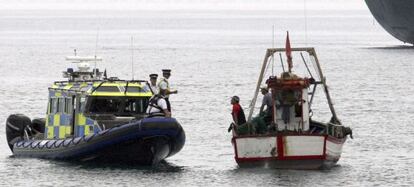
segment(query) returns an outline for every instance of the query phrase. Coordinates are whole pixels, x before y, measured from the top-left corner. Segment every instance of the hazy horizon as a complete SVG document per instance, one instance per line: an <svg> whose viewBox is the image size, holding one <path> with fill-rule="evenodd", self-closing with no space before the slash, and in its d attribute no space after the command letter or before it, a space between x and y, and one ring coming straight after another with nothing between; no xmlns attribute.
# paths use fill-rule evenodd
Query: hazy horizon
<svg viewBox="0 0 414 187"><path fill-rule="evenodd" d="M178 10L182 9L187 10L270 10L300 10L305 8L311 10L343 10L348 9L355 10L366 9L365 2L360 0L287 0L229 0L225 1L221 0L39 0L35 1L29 0L0 0L0 10L36 10L40 9L53 10Z"/></svg>

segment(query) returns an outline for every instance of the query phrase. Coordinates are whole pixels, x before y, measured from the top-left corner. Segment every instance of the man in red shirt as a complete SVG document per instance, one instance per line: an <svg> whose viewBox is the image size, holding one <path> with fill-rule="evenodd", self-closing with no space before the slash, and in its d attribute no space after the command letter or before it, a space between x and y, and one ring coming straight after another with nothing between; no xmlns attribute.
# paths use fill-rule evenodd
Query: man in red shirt
<svg viewBox="0 0 414 187"><path fill-rule="evenodd" d="M232 111L231 115L232 113L233 120L236 126L242 125L242 124L246 123L246 120L244 112L242 108L239 103L240 100L238 96L233 96L231 100L231 104L233 105Z"/></svg>

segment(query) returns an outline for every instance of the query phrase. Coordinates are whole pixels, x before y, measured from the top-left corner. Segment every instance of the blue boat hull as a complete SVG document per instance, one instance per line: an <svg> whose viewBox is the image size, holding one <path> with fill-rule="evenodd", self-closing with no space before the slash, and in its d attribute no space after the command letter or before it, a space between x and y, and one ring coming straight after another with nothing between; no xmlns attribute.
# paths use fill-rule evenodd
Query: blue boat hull
<svg viewBox="0 0 414 187"><path fill-rule="evenodd" d="M185 134L180 124L173 118L146 118L141 120L132 122L127 124L102 131L98 133L92 134L85 136L56 140L23 140L16 142L13 146L13 154L18 157L32 157L49 159L66 160L90 162L125 163L130 164L151 165L155 164L168 157L173 155L181 150L185 142Z"/></svg>

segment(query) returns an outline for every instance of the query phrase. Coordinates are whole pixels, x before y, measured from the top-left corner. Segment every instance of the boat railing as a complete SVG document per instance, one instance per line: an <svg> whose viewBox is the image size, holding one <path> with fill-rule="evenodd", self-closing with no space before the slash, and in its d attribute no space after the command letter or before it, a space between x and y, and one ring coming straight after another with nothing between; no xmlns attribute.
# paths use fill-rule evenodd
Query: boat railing
<svg viewBox="0 0 414 187"><path fill-rule="evenodd" d="M344 128L344 126L336 124L329 122L327 125L327 135L339 138L343 138L345 136L343 128Z"/></svg>
<svg viewBox="0 0 414 187"><path fill-rule="evenodd" d="M68 80L64 81L55 81L54 84L58 84L73 83L92 83L104 81L109 82L122 82L139 83L143 83L148 81L144 80L124 80L118 79L116 80L107 79L103 80L82 80L66 81Z"/></svg>

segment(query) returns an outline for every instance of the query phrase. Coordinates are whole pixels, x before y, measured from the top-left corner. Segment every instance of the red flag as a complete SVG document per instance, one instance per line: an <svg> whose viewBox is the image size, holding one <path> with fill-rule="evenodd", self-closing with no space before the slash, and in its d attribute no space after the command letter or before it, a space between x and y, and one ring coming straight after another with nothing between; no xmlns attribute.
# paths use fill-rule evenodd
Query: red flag
<svg viewBox="0 0 414 187"><path fill-rule="evenodd" d="M287 30L286 44L286 48L285 46L287 60L288 64L289 72L291 72L291 69L293 65L292 64L292 53L289 37L289 33Z"/></svg>

